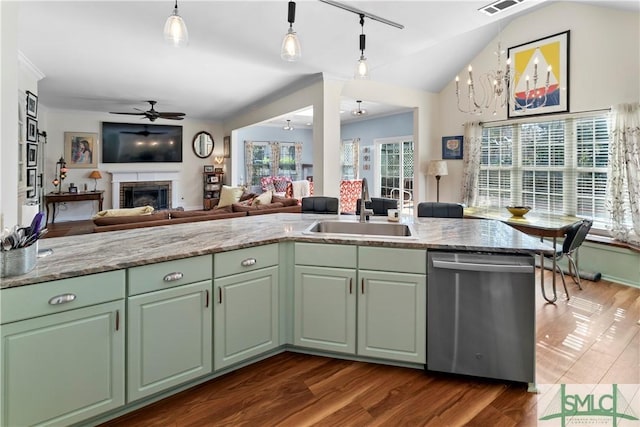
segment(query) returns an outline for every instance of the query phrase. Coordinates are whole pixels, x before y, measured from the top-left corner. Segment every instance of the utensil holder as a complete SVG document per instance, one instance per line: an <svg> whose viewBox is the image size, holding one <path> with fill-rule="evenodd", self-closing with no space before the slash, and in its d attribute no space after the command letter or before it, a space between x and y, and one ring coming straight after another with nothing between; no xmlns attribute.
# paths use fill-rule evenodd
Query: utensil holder
<svg viewBox="0 0 640 427"><path fill-rule="evenodd" d="M35 267L37 258L37 244L32 244L32 245L22 248L5 251L0 251L0 277L8 277L22 275L27 273Z"/></svg>

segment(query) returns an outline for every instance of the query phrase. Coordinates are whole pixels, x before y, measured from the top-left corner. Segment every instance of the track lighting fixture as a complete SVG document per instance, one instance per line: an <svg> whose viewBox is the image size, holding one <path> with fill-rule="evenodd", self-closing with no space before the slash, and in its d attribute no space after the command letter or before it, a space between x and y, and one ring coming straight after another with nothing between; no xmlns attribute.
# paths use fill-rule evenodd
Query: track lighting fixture
<svg viewBox="0 0 640 427"><path fill-rule="evenodd" d="M356 64L356 68L354 76L354 79L365 80L370 78L369 69L366 58L364 55L365 46L366 42L366 36L364 33L364 14L360 14L360 23L362 30L362 32L359 37L359 46L361 53L360 57Z"/></svg>
<svg viewBox="0 0 640 427"><path fill-rule="evenodd" d="M178 12L177 0L176 0L173 12L166 20L164 28L164 36L165 40L173 45L173 46L178 47L184 46L188 44L188 33L185 22L180 16Z"/></svg>
<svg viewBox="0 0 640 427"><path fill-rule="evenodd" d="M293 24L295 20L295 11L296 5L294 1L289 1L288 6L288 21L290 25L288 31L283 40L281 52L281 58L286 61L294 62L300 59L301 55L301 49L299 40L296 33L293 29Z"/></svg>
<svg viewBox="0 0 640 427"><path fill-rule="evenodd" d="M363 116L367 114L367 110L361 108L361 100L357 100L358 107L350 112L354 116Z"/></svg>
<svg viewBox="0 0 640 427"><path fill-rule="evenodd" d="M287 120L287 123L284 127L283 125L283 130L291 131L295 129L294 128L290 123L290 120Z"/></svg>

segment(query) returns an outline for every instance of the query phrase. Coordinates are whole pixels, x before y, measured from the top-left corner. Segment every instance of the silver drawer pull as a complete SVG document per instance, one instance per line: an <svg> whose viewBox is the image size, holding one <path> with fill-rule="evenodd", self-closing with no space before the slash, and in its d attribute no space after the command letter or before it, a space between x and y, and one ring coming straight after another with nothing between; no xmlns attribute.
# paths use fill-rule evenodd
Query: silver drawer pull
<svg viewBox="0 0 640 427"><path fill-rule="evenodd" d="M71 302L75 300L76 299L76 295L71 293L66 293L68 294L64 294L58 295L53 297L48 301L50 305L57 305Z"/></svg>
<svg viewBox="0 0 640 427"><path fill-rule="evenodd" d="M249 258L242 261L241 262L241 266L247 267L250 266L255 265L257 262L258 261L254 258Z"/></svg>
<svg viewBox="0 0 640 427"><path fill-rule="evenodd" d="M176 281L182 279L183 277L183 273L181 272L173 272L164 276L163 280L166 282Z"/></svg>

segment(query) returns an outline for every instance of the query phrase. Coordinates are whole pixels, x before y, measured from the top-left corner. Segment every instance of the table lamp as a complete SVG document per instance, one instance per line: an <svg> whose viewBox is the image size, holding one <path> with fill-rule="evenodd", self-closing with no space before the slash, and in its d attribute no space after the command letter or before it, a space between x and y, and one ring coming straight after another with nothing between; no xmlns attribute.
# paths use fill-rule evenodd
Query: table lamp
<svg viewBox="0 0 640 427"><path fill-rule="evenodd" d="M94 179L95 184L94 186L94 190L92 191L96 192L97 190L97 181L98 179L102 179L101 173L97 170L95 170L90 173L89 178Z"/></svg>
<svg viewBox="0 0 640 427"><path fill-rule="evenodd" d="M66 166L66 162L62 156L56 163L56 174L52 183L57 190L56 192L59 194L61 193L61 189L62 181L66 178L66 174L68 170Z"/></svg>
<svg viewBox="0 0 640 427"><path fill-rule="evenodd" d="M428 165L427 174L431 176L435 176L437 183L437 202L439 202L439 183L441 176L448 175L448 170L446 161L442 160L431 160Z"/></svg>

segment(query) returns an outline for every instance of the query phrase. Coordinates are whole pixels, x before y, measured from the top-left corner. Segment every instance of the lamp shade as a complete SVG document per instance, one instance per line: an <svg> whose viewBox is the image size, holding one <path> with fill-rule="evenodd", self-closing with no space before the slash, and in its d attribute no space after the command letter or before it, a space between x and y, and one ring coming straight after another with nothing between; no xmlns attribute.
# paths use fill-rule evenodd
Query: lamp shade
<svg viewBox="0 0 640 427"><path fill-rule="evenodd" d="M434 176L443 176L448 175L448 170L446 161L442 160L433 160L429 162L427 170L427 175Z"/></svg>
<svg viewBox="0 0 640 427"><path fill-rule="evenodd" d="M102 179L101 173L97 170L95 170L90 173L89 178L94 179Z"/></svg>

